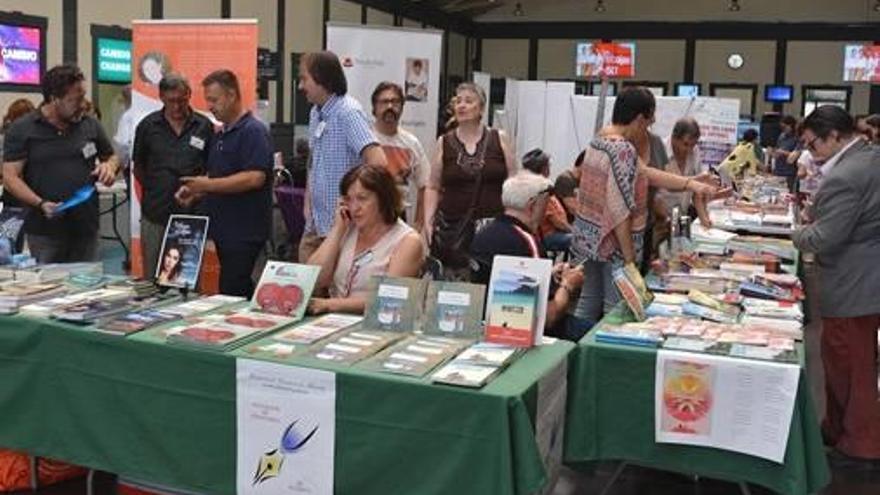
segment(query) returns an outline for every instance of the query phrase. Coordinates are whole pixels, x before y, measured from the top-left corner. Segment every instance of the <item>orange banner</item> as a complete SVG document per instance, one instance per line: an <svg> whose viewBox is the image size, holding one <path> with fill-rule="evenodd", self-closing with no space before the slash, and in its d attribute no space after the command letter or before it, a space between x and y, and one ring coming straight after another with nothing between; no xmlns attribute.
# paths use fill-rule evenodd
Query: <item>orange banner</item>
<svg viewBox="0 0 880 495"><path fill-rule="evenodd" d="M258 27L255 20L227 20L205 21L162 20L158 21L133 21L132 88L132 105L138 119L162 107L158 92L158 85L163 75L173 71L187 78L193 90L191 104L197 110L207 113L201 82L205 76L217 69L229 69L238 76L244 108L254 109L256 101ZM140 228L142 185L132 176L133 194L131 201L132 261L132 275L152 277L153 273L143 274L143 253L140 243ZM213 248L209 247L206 251L200 275L199 287L201 293L217 293L219 284L219 264Z"/></svg>

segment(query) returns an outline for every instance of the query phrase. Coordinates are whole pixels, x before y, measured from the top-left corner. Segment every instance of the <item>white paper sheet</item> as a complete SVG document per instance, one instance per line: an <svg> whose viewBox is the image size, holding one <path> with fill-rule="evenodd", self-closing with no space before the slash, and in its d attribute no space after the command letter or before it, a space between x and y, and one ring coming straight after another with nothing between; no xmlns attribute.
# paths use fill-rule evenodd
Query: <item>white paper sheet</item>
<svg viewBox="0 0 880 495"><path fill-rule="evenodd" d="M334 488L334 455L336 394L335 373L247 359L237 359L237 493L268 495L296 494L330 495Z"/></svg>
<svg viewBox="0 0 880 495"><path fill-rule="evenodd" d="M655 440L659 443L672 443L711 447L738 452L782 463L785 454L801 369L796 365L663 350L657 353L655 392Z"/></svg>

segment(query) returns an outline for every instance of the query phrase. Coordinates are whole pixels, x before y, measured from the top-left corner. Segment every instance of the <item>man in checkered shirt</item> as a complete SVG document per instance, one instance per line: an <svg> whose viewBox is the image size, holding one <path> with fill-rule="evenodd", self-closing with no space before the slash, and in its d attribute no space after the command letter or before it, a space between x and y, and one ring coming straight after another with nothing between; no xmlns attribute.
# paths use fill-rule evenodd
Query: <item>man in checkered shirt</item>
<svg viewBox="0 0 880 495"><path fill-rule="evenodd" d="M372 164L386 166L385 156L373 133L367 116L357 101L347 94L347 83L339 58L331 52L323 51L306 54L301 60L299 87L313 107L310 114L309 137L311 156L304 210L306 222L306 228L299 247L299 261L304 263L319 246L331 228L339 198L339 182L347 171L361 164Z"/></svg>

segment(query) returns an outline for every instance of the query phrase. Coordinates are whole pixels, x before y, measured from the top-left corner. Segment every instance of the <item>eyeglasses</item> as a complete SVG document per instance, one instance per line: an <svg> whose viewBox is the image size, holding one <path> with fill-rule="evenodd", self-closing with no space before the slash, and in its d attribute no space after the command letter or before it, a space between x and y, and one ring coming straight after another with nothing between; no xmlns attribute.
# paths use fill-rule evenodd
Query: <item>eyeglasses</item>
<svg viewBox="0 0 880 495"><path fill-rule="evenodd" d="M542 197L542 196L551 194L554 190L554 186L547 186L546 188L540 191L534 196L533 195L532 200L536 200Z"/></svg>
<svg viewBox="0 0 880 495"><path fill-rule="evenodd" d="M815 147L814 146L816 141L821 139L817 136L813 138L813 139L806 143L805 147L809 150L811 151L815 151Z"/></svg>

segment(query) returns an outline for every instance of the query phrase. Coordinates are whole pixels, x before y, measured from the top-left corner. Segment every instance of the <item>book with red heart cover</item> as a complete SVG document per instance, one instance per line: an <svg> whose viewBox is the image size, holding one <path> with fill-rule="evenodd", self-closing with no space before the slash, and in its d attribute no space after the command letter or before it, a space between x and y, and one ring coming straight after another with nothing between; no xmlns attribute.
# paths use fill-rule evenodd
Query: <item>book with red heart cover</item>
<svg viewBox="0 0 880 495"><path fill-rule="evenodd" d="M268 261L265 267L251 302L251 308L262 312L281 315L289 316L296 320L302 319L309 300L311 296L321 267L316 266L274 261Z"/></svg>

